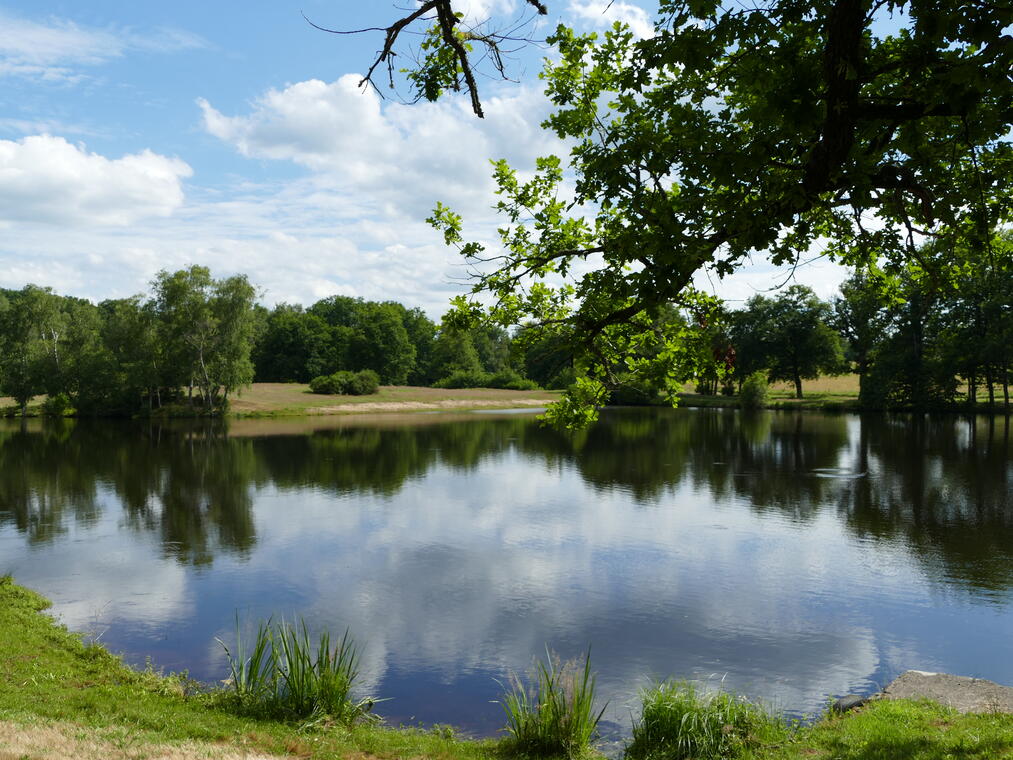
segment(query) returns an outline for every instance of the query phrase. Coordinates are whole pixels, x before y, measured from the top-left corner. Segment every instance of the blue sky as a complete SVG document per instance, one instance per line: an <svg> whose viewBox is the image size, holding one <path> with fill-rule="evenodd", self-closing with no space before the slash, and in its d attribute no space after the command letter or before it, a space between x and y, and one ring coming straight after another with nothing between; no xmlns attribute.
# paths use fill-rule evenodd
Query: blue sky
<svg viewBox="0 0 1013 760"><path fill-rule="evenodd" d="M483 82L488 119L476 120L462 97L411 106L358 91L356 83L381 42L380 34L337 37L311 28L301 14L326 27L353 28L390 23L394 4L321 0L125 2L4 2L0 2L0 238L0 286L18 288L30 282L95 300L144 292L156 271L201 263L220 276L244 271L263 290L263 302L309 302L336 293L419 305L438 318L450 297L466 288L464 266L423 221L438 199L464 214L471 235L491 241L496 223L488 159L504 157L523 170L536 156L564 149L536 126L547 109L536 79L542 51L532 47L513 63L514 83ZM600 0L556 0L548 26L561 20L585 28L602 27L619 17L648 34L651 3L607 2ZM715 287L723 296L737 300L781 282L785 275L759 263ZM839 269L826 263L804 269L796 278L829 297L842 276ZM497 12L513 19L524 5L516 0L470 0L462 4L476 20Z"/></svg>

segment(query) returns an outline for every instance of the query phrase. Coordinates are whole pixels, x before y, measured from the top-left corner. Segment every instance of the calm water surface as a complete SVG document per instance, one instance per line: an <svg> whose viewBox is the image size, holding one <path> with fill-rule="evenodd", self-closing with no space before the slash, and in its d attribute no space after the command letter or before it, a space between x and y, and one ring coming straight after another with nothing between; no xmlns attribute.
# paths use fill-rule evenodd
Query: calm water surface
<svg viewBox="0 0 1013 760"><path fill-rule="evenodd" d="M657 677L724 679L724 686L797 714L819 710L828 695L874 691L905 669L942 670L1013 683L1013 461L1008 420L958 417L870 417L775 413L746 417L724 410L616 410L589 431L569 435L542 428L531 415L488 414L234 422L226 427L70 422L0 425L0 569L53 599L57 616L138 664L150 655L157 664L208 681L225 678L225 662L215 638L234 636L234 617L304 616L313 628L350 629L363 648L365 692L390 699L380 710L393 721L450 722L482 735L502 726L498 680L527 669L546 646L569 658L589 647L612 724L622 731L638 688Z"/></svg>

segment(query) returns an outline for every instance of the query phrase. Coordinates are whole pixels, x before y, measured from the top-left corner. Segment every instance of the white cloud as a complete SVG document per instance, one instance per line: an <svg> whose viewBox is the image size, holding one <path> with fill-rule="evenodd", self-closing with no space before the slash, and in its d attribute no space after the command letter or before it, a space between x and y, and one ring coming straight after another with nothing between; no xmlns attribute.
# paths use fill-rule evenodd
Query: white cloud
<svg viewBox="0 0 1013 760"><path fill-rule="evenodd" d="M653 37L654 29L650 14L643 8L635 4L627 2L609 2L609 0L570 0L569 12L582 20L590 22L598 26L610 26L617 21L628 25L637 36L643 38Z"/></svg>
<svg viewBox="0 0 1013 760"><path fill-rule="evenodd" d="M482 22L488 20L495 14L509 15L517 12L518 6L516 0L455 0L454 9L463 14L465 22Z"/></svg>
<svg viewBox="0 0 1013 760"><path fill-rule="evenodd" d="M0 25L5 31L0 37L0 76L21 76L51 81L74 81L79 78L78 67L97 65L119 57L132 50L163 53L207 46L206 42L198 36L187 31L170 28L157 28L143 32L128 29L92 28L81 26L70 20L52 17L39 21L16 17L0 10Z"/></svg>
<svg viewBox="0 0 1013 760"><path fill-rule="evenodd" d="M34 135L16 141L0 140L0 223L38 222L56 224L71 224L127 225L146 217L168 216L183 203L182 180L192 174L191 168L181 160L158 155L148 150L113 160L87 151L81 146L75 146L61 137Z"/></svg>
<svg viewBox="0 0 1013 760"><path fill-rule="evenodd" d="M564 149L561 143L537 126L549 105L537 88L519 87L506 97L485 96L486 120L475 119L465 98L452 97L437 103L422 103L410 106L394 103L383 104L378 94L358 87L361 76L350 73L329 84L315 79L270 91L255 102L249 115L225 116L204 99L198 100L207 132L233 145L244 156L292 161L333 182L336 188L384 217L423 220L438 200L470 215L487 212L494 198L489 159L504 157L519 166L531 165L535 156Z"/></svg>

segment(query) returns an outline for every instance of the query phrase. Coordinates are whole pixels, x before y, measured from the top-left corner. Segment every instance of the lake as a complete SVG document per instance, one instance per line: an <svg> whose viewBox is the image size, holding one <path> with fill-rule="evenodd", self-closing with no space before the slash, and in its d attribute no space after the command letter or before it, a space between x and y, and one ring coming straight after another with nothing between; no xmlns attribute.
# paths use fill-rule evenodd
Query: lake
<svg viewBox="0 0 1013 760"><path fill-rule="evenodd" d="M452 723L476 735L493 735L504 724L497 696L510 673L525 673L547 648L569 659L589 648L612 732L625 730L639 687L665 677L702 679L796 715L820 711L830 695L874 692L905 669L944 671L1013 683L1013 467L1008 419L952 416L871 416L717 410L616 409L589 430L568 434L545 428L529 413L428 414L233 421L227 424L36 420L0 422L0 569L52 599L59 619L138 665L146 661L214 683L227 675L219 638L233 639L237 614L246 627L268 617L305 618L312 629L351 630L362 649L363 690L386 701L378 709L393 722Z"/></svg>

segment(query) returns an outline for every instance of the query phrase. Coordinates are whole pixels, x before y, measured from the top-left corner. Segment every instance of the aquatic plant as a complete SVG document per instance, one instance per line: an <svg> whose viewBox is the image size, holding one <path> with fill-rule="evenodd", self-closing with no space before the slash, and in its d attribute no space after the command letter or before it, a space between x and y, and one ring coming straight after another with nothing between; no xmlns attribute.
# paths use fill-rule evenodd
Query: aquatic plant
<svg viewBox="0 0 1013 760"><path fill-rule="evenodd" d="M240 707L244 710L278 717L285 716L300 718L325 716L349 725L368 716L377 700L372 697L356 700L351 696L359 674L357 648L347 631L333 648L330 633L322 632L316 645L312 641L304 620L296 625L270 620L259 625L251 643L244 639L237 616L235 654L222 639L217 639L223 648L230 665L230 683Z"/></svg>
<svg viewBox="0 0 1013 760"><path fill-rule="evenodd" d="M722 691L704 692L688 681L666 681L644 689L641 694L641 716L634 721L631 745L627 746L626 757L630 760L705 760L732 757L746 748L784 736L787 730L783 723L754 703Z"/></svg>
<svg viewBox="0 0 1013 760"><path fill-rule="evenodd" d="M508 719L506 730L514 750L522 754L533 756L557 756L576 757L587 751L596 735L597 727L605 708L595 713L595 677L590 670L590 651L585 656L582 668L577 661L561 663L558 657L546 650L546 661L537 661L529 689L515 675L510 678L510 687L503 696L502 703Z"/></svg>

